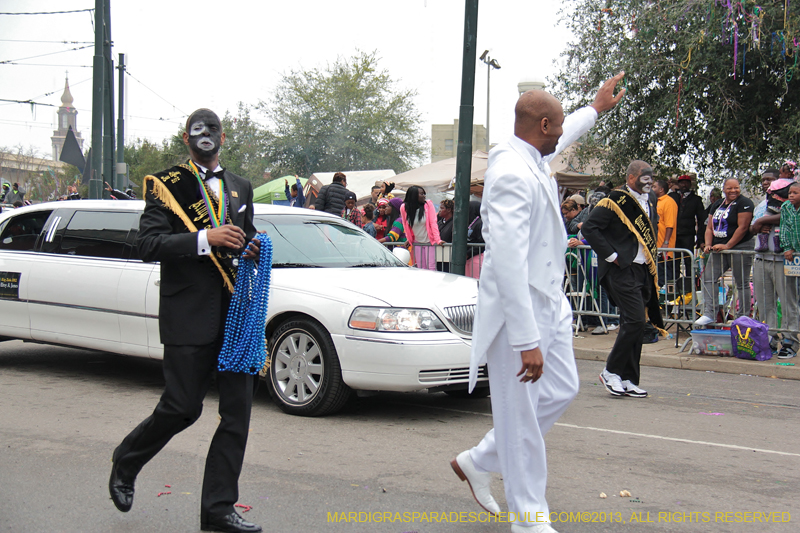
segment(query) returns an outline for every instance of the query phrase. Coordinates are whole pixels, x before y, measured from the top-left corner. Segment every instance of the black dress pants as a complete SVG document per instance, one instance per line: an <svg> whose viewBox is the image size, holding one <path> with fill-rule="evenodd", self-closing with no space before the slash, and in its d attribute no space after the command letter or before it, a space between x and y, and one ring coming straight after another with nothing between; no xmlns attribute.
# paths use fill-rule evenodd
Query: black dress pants
<svg viewBox="0 0 800 533"><path fill-rule="evenodd" d="M221 338L213 344L200 346L175 346L165 345L163 366L165 389L153 413L136 427L114 451L113 460L122 476L135 477L145 464L161 450L173 436L192 425L201 416L203 401L215 375L219 396L219 413L221 420L210 445L206 461L201 501L201 516L229 514L238 499L238 480L241 472L249 428L254 382L257 377L249 374L217 371L218 357L222 342Z"/></svg>
<svg viewBox="0 0 800 533"><path fill-rule="evenodd" d="M636 385L639 385L642 342L646 320L645 315L646 304L654 287L654 281L646 265L635 263L626 268L621 268L615 264L611 264L602 281L611 298L619 310L620 324L616 341L607 359L606 368L609 372L619 375L623 381L629 380Z"/></svg>

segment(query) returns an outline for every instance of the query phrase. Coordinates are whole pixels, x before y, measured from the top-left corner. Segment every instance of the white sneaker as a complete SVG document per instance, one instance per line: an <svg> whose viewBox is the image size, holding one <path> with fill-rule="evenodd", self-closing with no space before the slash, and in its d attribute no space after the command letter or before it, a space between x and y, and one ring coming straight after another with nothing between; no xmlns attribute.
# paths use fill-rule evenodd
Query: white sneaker
<svg viewBox="0 0 800 533"><path fill-rule="evenodd" d="M502 511L490 492L491 476L488 472L479 472L475 466L468 451L463 451L454 459L450 463L454 471L461 480L467 482L474 497L477 502L483 509L492 514L498 514Z"/></svg>
<svg viewBox="0 0 800 533"><path fill-rule="evenodd" d="M616 324L610 324L605 328L609 331L613 331L618 329L620 325Z"/></svg>
<svg viewBox="0 0 800 533"><path fill-rule="evenodd" d="M559 533L548 524L550 523L538 524L530 526L523 526L515 523L511 525L511 533Z"/></svg>
<svg viewBox="0 0 800 533"><path fill-rule="evenodd" d="M648 392L640 388L629 380L622 381L622 385L625 391L626 396L643 398L648 396Z"/></svg>
<svg viewBox="0 0 800 533"><path fill-rule="evenodd" d="M792 358L796 356L796 352L792 349L791 345L787 346L785 345L780 348L777 354L777 358L782 359L788 359Z"/></svg>
<svg viewBox="0 0 800 533"><path fill-rule="evenodd" d="M621 379L618 375L611 373L604 369L599 376L601 382L610 393L615 396L622 396L625 394L625 390L622 384Z"/></svg>
<svg viewBox="0 0 800 533"><path fill-rule="evenodd" d="M700 327L705 326L709 324L714 322L714 319L705 315L704 315L700 317L694 322L694 326Z"/></svg>

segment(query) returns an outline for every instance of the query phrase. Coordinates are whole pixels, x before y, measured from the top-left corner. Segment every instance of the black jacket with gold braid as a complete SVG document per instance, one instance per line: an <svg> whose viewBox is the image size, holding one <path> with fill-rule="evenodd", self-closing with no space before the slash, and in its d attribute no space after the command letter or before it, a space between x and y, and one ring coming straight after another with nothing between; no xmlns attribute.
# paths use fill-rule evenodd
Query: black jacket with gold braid
<svg viewBox="0 0 800 533"><path fill-rule="evenodd" d="M599 205L593 208L581 229L583 235L598 257L598 276L601 281L611 265L605 259L614 253L618 254L617 260L620 268L625 268L631 265L638 252L639 242L634 234L620 219L617 213ZM650 194L648 199L649 207L649 216L653 232L657 235L658 222L657 203L654 194Z"/></svg>
<svg viewBox="0 0 800 533"><path fill-rule="evenodd" d="M159 261L161 273L160 289L159 328L162 343L172 345L203 345L215 342L223 329L232 286L224 280L219 263L210 256L198 255L197 235L187 227L186 216L181 217L176 211L180 209L188 212L191 204L202 200L199 184L187 165L179 165L170 169L145 178L144 193L146 205L141 218L136 242L141 260L148 262ZM229 208L229 221L245 231L247 244L255 235L253 201L253 189L250 182L226 170L223 177ZM169 190L175 193L171 207L154 189L159 183L168 185ZM198 221L197 230L207 226L202 221ZM236 257L241 250L226 250ZM211 250L215 254L221 250Z"/></svg>

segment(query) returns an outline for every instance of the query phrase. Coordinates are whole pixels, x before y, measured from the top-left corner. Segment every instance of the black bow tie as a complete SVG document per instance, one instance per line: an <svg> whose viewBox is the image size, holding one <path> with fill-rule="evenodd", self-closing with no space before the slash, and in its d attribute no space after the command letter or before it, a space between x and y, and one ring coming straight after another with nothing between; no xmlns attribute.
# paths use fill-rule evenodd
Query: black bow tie
<svg viewBox="0 0 800 533"><path fill-rule="evenodd" d="M221 170L217 172L214 172L210 170L206 171L205 175L204 176L204 181L207 181L213 177L217 177L218 179L222 180L224 175L224 169Z"/></svg>

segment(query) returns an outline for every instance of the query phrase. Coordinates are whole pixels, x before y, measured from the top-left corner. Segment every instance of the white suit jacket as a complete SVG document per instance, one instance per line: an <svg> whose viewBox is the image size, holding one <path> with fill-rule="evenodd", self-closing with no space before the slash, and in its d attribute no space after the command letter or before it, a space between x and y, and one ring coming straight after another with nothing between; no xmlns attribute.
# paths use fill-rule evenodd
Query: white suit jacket
<svg viewBox="0 0 800 533"><path fill-rule="evenodd" d="M541 337L531 299L531 290L540 291L558 306L563 296L561 285L564 274L567 236L561 215L557 184L550 174L549 161L590 129L596 121L597 113L592 107L584 107L565 118L561 138L553 154L542 157L537 149L515 136L490 151L481 208L482 231L486 246L479 284L479 290L473 334L470 369L470 391L475 387L479 367L486 362L486 352L503 326L507 326L508 340L515 351L532 349L538 346Z"/></svg>

